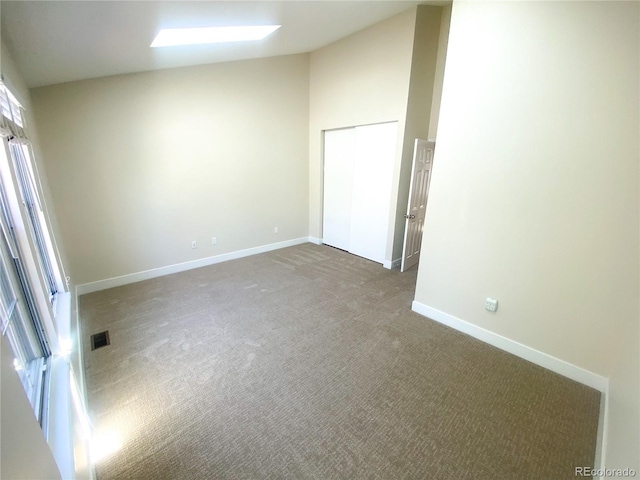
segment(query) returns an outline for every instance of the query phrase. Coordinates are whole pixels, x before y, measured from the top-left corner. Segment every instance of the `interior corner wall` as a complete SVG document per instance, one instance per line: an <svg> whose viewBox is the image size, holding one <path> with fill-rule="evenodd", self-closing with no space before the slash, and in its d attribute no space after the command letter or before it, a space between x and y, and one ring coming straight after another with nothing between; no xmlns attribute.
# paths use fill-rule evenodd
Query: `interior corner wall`
<svg viewBox="0 0 640 480"><path fill-rule="evenodd" d="M415 300L434 309L609 379L609 391L604 458L607 467L640 469L640 398L639 291L640 197L639 166L640 4L636 2L454 2L453 6L434 165ZM499 310L493 314L483 308L487 295L499 299Z"/></svg>
<svg viewBox="0 0 640 480"><path fill-rule="evenodd" d="M398 121L398 139L404 138L404 134L416 15L417 8L411 8L404 12L332 44L311 53L310 76L309 151L309 230L312 237L322 238L323 161L321 156L323 130L394 121ZM391 214L395 215L397 199L397 189L402 145L399 141L396 158L393 198Z"/></svg>
<svg viewBox="0 0 640 480"><path fill-rule="evenodd" d="M452 5L449 4L442 7L442 14L440 24L440 36L438 42L438 51L432 101L429 124L428 140L437 141L437 132L441 101L444 76L444 67L445 67L451 15Z"/></svg>
<svg viewBox="0 0 640 480"><path fill-rule="evenodd" d="M427 140L430 128L430 117L435 85L442 14L442 7L420 5L417 10L408 99L406 120L404 133L397 205L394 217L395 223L392 258L396 260L402 258L406 221L403 215L407 212L415 139L418 138Z"/></svg>
<svg viewBox="0 0 640 480"><path fill-rule="evenodd" d="M33 89L31 93L43 151L45 151L51 191L63 238L70 254L70 274L79 285L308 236L308 154L309 54L301 54L99 78ZM197 240L197 249L191 249L191 240ZM215 235L218 245L211 244Z"/></svg>

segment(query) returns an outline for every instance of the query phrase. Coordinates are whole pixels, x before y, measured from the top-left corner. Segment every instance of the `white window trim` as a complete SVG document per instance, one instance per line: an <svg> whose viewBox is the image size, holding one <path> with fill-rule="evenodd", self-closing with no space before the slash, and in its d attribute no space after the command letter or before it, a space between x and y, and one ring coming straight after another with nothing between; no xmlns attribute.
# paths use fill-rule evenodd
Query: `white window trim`
<svg viewBox="0 0 640 480"><path fill-rule="evenodd" d="M42 322L52 354L60 353L60 348L55 323L55 315L52 306L48 300L49 296L45 282L41 274L36 255L36 247L27 226L28 219L26 210L20 202L19 186L16 179L7 143L3 142L8 162L1 162L0 171L6 191L8 205L13 222L14 229L19 248L23 255L22 261L30 279L35 301L42 318Z"/></svg>
<svg viewBox="0 0 640 480"><path fill-rule="evenodd" d="M72 429L72 381L72 371L69 355L69 348L80 349L82 345L71 345L71 294L55 240L51 233L50 219L43 197L42 187L32 146L28 141L22 107L4 84L0 81L0 98L10 102L12 116L21 115L16 126L13 118L5 117L0 109L0 137L14 136L28 145L27 166L34 180L40 218L43 222L48 251L56 279L58 290L54 303L50 303L50 295L47 283L43 278L37 256L37 248L28 227L28 213L25 207L20 201L20 190L8 143L3 141L7 162L0 162L0 175L6 190L8 206L25 270L31 282L32 291L51 352L44 402L46 412L43 416L42 430L63 478L68 479L75 479L74 447ZM77 412L78 415L87 415L83 405L83 412Z"/></svg>

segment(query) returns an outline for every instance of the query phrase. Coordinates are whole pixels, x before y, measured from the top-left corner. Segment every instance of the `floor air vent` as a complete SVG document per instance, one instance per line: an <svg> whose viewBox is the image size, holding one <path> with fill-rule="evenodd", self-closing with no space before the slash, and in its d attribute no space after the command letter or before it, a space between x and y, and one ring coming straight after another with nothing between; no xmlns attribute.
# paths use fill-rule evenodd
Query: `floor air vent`
<svg viewBox="0 0 640 480"><path fill-rule="evenodd" d="M106 346L110 344L109 333L108 331L103 331L105 332L98 333L91 336L91 350L94 350Z"/></svg>

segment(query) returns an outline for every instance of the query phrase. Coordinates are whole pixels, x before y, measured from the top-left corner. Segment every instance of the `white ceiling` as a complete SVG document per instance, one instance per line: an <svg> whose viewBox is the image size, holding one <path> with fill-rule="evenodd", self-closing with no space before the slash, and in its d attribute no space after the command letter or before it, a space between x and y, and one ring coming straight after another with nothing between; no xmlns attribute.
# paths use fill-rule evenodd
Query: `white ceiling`
<svg viewBox="0 0 640 480"><path fill-rule="evenodd" d="M2 36L22 73L28 86L33 87L126 73L270 56L309 52L338 40L420 3L443 3L406 0L334 1L244 1L240 0L214 1L4 1L0 3ZM261 42L173 47L150 49L149 45L160 28L204 26L241 25L281 24L282 28Z"/></svg>

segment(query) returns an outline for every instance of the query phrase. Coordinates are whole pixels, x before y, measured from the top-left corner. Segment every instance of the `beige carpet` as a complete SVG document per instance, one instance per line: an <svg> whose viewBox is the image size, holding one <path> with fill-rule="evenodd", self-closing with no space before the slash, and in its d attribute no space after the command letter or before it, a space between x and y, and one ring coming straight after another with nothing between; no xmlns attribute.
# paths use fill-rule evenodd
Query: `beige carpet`
<svg viewBox="0 0 640 480"><path fill-rule="evenodd" d="M600 396L597 392L413 313L410 309L416 278L415 270L403 274L329 247L307 244L82 296L80 300L89 406L96 429L111 440L120 439L122 447L96 465L97 480L148 479L572 479L575 466L593 466ZM90 352L89 335L109 329L111 345Z"/></svg>

